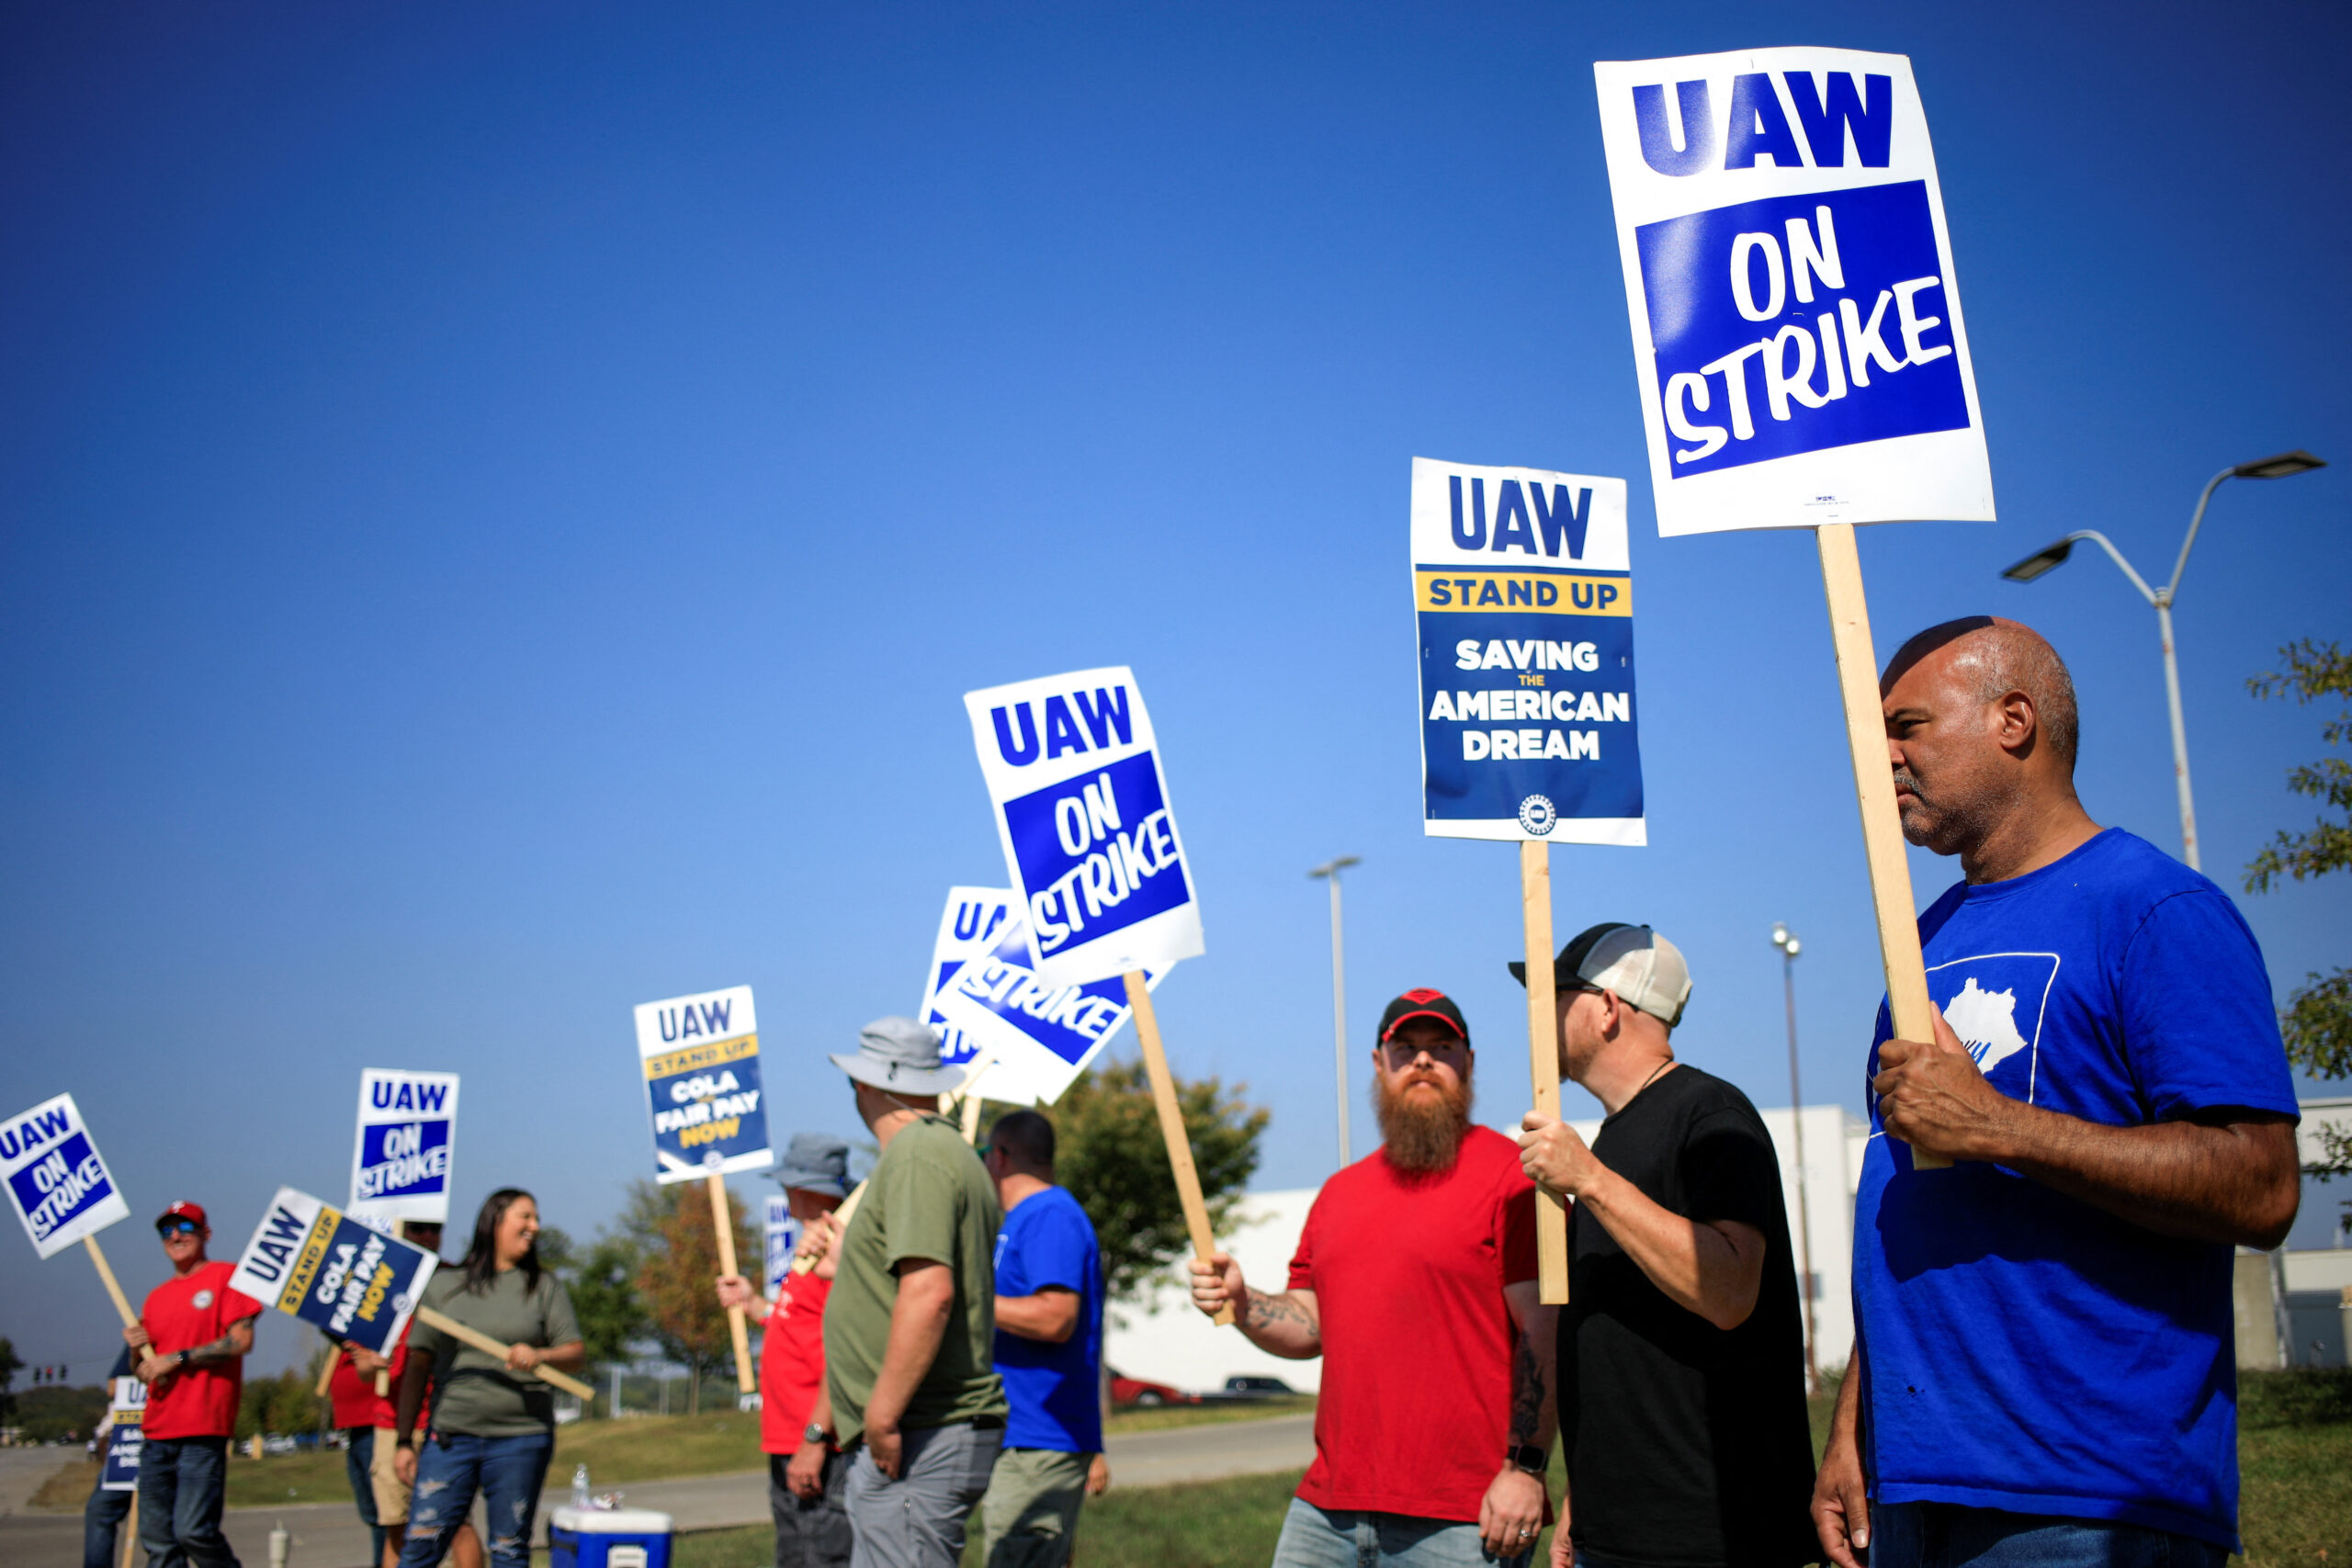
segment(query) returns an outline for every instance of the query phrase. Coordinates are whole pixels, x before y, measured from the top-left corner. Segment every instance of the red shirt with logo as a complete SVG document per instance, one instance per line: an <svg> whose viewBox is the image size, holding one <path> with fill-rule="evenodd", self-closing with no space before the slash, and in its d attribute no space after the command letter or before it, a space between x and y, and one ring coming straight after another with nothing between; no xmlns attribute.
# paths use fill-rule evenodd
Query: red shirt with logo
<svg viewBox="0 0 2352 1568"><path fill-rule="evenodd" d="M221 1338L234 1323L259 1315L263 1304L228 1287L234 1267L227 1261L212 1260L155 1287L143 1302L141 1315L155 1354L168 1359L178 1350L198 1348ZM142 1423L142 1438L153 1440L232 1436L241 1390L243 1357L218 1363L180 1369L151 1389Z"/></svg>
<svg viewBox="0 0 2352 1568"><path fill-rule="evenodd" d="M1449 1171L1408 1178L1380 1150L1335 1175L1319 1191L1290 1266L1289 1287L1315 1292L1324 1353L1315 1430L1317 1454L1297 1495L1317 1508L1392 1513L1430 1519L1476 1522L1489 1484L1506 1462L1515 1327L1503 1287L1535 1279L1534 1188L1521 1171L1517 1145L1489 1128L1473 1127Z"/></svg>
<svg viewBox="0 0 2352 1568"><path fill-rule="evenodd" d="M832 1282L811 1273L788 1275L765 1323L761 1359L762 1445L763 1453L789 1455L797 1451L824 1379L823 1311Z"/></svg>
<svg viewBox="0 0 2352 1568"><path fill-rule="evenodd" d="M349 1356L338 1348L329 1385L334 1424L339 1428L369 1427L390 1428L395 1426L395 1401L407 1354L407 1325L393 1348L386 1381L387 1393L379 1397L376 1393L376 1375L357 1373Z"/></svg>

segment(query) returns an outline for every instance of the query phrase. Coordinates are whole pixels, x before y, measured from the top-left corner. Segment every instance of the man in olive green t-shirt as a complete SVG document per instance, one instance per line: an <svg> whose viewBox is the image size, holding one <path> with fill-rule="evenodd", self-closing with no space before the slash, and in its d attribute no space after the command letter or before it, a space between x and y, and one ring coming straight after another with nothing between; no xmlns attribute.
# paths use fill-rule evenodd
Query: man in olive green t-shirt
<svg viewBox="0 0 2352 1568"><path fill-rule="evenodd" d="M993 1255L1002 1215L995 1190L977 1155L937 1112L937 1094L961 1083L962 1069L940 1066L938 1036L914 1020L885 1017L861 1030L858 1052L830 1058L851 1077L859 1111L882 1152L841 1244L837 1273L824 1315L827 1385L839 1444L855 1449L845 1501L856 1536L852 1568L954 1568L962 1556L967 1518L989 1483L1009 1408L993 1365Z"/></svg>

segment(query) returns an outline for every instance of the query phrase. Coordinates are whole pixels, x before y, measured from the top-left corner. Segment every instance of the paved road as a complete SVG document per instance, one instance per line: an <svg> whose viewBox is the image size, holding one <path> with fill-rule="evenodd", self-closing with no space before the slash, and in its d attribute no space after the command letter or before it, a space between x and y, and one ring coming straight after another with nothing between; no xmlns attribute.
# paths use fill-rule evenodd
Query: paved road
<svg viewBox="0 0 2352 1568"><path fill-rule="evenodd" d="M1312 1460L1312 1415L1110 1437L1108 1452L1115 1487L1144 1487L1303 1468ZM293 1537L288 1568L368 1568L368 1538L350 1505L312 1505L280 1508L242 1508L230 1511L225 1530L247 1568L266 1568L270 1530L281 1522ZM682 1531L767 1523L765 1472L639 1483L621 1488L627 1504L671 1513ZM0 1561L12 1568L79 1568L83 1542L80 1515L26 1514L0 1512ZM61 1450L33 1450L48 1455L23 1490L25 1496L60 1463L74 1457ZM564 1502L568 1491L551 1474L546 1509ZM11 1471L0 1461L0 1506L4 1506ZM544 1522L533 1538L545 1540Z"/></svg>
<svg viewBox="0 0 2352 1568"><path fill-rule="evenodd" d="M0 1517L21 1516L29 1498L51 1475L66 1465L83 1463L83 1456L79 1449L48 1448L0 1448Z"/></svg>

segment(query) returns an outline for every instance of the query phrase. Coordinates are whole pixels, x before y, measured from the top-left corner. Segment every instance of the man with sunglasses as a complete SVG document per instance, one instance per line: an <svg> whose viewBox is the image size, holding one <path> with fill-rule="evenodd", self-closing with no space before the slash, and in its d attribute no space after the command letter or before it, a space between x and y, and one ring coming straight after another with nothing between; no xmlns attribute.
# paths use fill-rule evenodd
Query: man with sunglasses
<svg viewBox="0 0 2352 1568"><path fill-rule="evenodd" d="M1647 927L1604 921L1572 939L1555 962L1560 1072L1599 1099L1607 1116L1589 1147L1567 1123L1528 1114L1520 1141L1524 1171L1544 1188L1573 1200L1570 1303L1558 1314L1558 1411L1569 1484L1551 1553L1555 1568L1673 1563L1690 1568L1793 1568L1819 1558L1807 1513L1815 1475L1804 1398L1801 1311L1777 1157L1762 1121L1739 1089L1675 1058L1670 1037L1691 992L1687 964L1674 944Z"/></svg>
<svg viewBox="0 0 2352 1568"><path fill-rule="evenodd" d="M1473 1053L1460 1008L1438 990L1408 990L1384 1010L1374 1051L1374 1102L1385 1139L1381 1149L1334 1175L1316 1198L1280 1294L1254 1290L1227 1254L1192 1264L1193 1302L1211 1316L1229 1303L1245 1337L1272 1355L1324 1360L1316 1420L1316 1458L1291 1504L1274 1555L1275 1568L1355 1568L1376 1562L1421 1568L1525 1563L1548 1514L1545 1479L1554 1425L1551 1377L1556 1309L1541 1305L1533 1240L1533 1191L1509 1138L1470 1122Z"/></svg>
<svg viewBox="0 0 2352 1568"><path fill-rule="evenodd" d="M140 1540L153 1562L184 1561L196 1568L240 1568L238 1560L221 1530L227 1447L234 1427L242 1385L242 1361L254 1347L254 1323L263 1305L229 1288L233 1265L206 1258L209 1232L204 1209L193 1202L177 1201L159 1216L155 1225L175 1275L147 1294L138 1321L122 1333L138 1359L137 1375L148 1383L138 1487Z"/></svg>

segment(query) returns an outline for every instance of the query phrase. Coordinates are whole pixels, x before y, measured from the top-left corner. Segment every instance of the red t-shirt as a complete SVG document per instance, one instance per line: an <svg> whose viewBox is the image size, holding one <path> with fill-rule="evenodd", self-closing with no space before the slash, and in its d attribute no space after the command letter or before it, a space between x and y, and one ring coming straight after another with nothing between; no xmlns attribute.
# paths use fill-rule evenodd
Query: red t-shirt
<svg viewBox="0 0 2352 1568"><path fill-rule="evenodd" d="M1379 1151L1334 1175L1315 1200L1290 1267L1289 1286L1316 1292L1324 1362L1315 1429L1317 1453L1297 1495L1318 1508L1393 1513L1429 1519L1476 1522L1489 1484L1505 1463L1515 1328L1503 1287L1536 1278L1533 1187L1522 1173L1515 1144L1488 1128L1473 1127L1449 1172L1408 1182Z"/></svg>
<svg viewBox="0 0 2352 1568"><path fill-rule="evenodd" d="M760 1370L762 1398L762 1451L786 1455L797 1452L824 1377L823 1311L832 1282L811 1273L789 1275L765 1322Z"/></svg>
<svg viewBox="0 0 2352 1568"><path fill-rule="evenodd" d="M341 1428L369 1427L391 1428L395 1424L395 1405L399 1383L406 1360L407 1329L406 1325L391 1354L387 1381L387 1393L379 1398L375 1392L375 1376L357 1373L349 1356L338 1348L329 1387L334 1426Z"/></svg>
<svg viewBox="0 0 2352 1568"><path fill-rule="evenodd" d="M264 1306L227 1285L235 1269L227 1261L212 1260L154 1288L143 1302L141 1316L156 1354L167 1359L178 1350L198 1348L220 1339L233 1323L260 1314ZM242 1357L223 1362L181 1369L150 1393L142 1423L143 1437L152 1439L232 1436L242 1385Z"/></svg>

